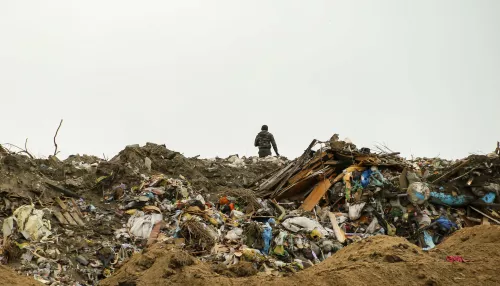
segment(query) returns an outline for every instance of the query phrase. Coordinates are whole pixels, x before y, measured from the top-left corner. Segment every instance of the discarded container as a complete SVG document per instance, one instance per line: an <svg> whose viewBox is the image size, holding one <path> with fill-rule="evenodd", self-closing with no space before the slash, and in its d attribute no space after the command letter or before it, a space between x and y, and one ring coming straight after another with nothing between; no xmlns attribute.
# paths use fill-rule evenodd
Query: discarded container
<svg viewBox="0 0 500 286"><path fill-rule="evenodd" d="M409 200L414 203L418 205L422 204L428 200L431 194L429 187L425 183L419 182L415 182L411 184L410 184L407 191L408 197Z"/></svg>

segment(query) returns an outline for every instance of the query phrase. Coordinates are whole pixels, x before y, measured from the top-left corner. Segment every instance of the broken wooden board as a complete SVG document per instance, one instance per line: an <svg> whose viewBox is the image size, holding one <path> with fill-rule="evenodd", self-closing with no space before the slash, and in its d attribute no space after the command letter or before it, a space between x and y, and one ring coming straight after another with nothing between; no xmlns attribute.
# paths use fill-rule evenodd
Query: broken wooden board
<svg viewBox="0 0 500 286"><path fill-rule="evenodd" d="M480 214L494 222L498 224L500 224L500 221L495 219L492 217L477 209L471 206L469 206L470 208Z"/></svg>
<svg viewBox="0 0 500 286"><path fill-rule="evenodd" d="M298 173L288 180L288 184L291 185L295 184L296 183L302 179L310 175L313 171L310 169L306 169L302 170Z"/></svg>
<svg viewBox="0 0 500 286"><path fill-rule="evenodd" d="M329 160L323 163L326 165L328 165L335 166L343 163L342 161L334 160Z"/></svg>
<svg viewBox="0 0 500 286"><path fill-rule="evenodd" d="M64 217L61 212L57 211L58 210L53 210L53 213L54 215L58 220L61 224L69 224L67 220Z"/></svg>
<svg viewBox="0 0 500 286"><path fill-rule="evenodd" d="M329 160L333 158L333 154L330 154L324 151L324 152L318 154L317 152L314 157L302 168L307 169L315 169L311 166L315 166L319 163L320 166L322 162Z"/></svg>
<svg viewBox="0 0 500 286"><path fill-rule="evenodd" d="M271 189L280 182L283 178L285 176L289 173L296 162L292 162L271 177L267 180L262 183L259 187L259 192L261 193Z"/></svg>
<svg viewBox="0 0 500 286"><path fill-rule="evenodd" d="M277 194L273 194L270 198L276 198L278 201L282 199L288 199L298 194L304 193L304 192L308 190L318 182L318 180L319 174L313 174L296 183L287 187Z"/></svg>
<svg viewBox="0 0 500 286"><path fill-rule="evenodd" d="M318 142L315 138L310 144L308 147L301 156L297 160L295 165L288 174L283 178L286 178L280 182L282 183L279 183L275 189L275 190L274 194L278 194L291 177L292 176L302 167L304 163L310 155L312 147Z"/></svg>
<svg viewBox="0 0 500 286"><path fill-rule="evenodd" d="M312 211L313 208L318 204L321 199L326 193L331 186L331 182L329 178L324 178L324 180L320 181L316 186L311 193L304 201L300 208L306 211Z"/></svg>
<svg viewBox="0 0 500 286"><path fill-rule="evenodd" d="M335 214L331 212L329 212L329 216L334 232L337 239L340 243L344 243L346 241L346 237L344 232L340 227L338 224Z"/></svg>
<svg viewBox="0 0 500 286"><path fill-rule="evenodd" d="M335 170L326 168L321 170L320 170L313 173L293 185L290 185L278 192L274 192L271 196L271 198L283 199L284 198L289 199L290 197L294 197L299 194L305 195L307 191L311 191L312 187L323 177L329 177ZM302 195L302 200L304 197ZM308 184L312 182L312 184Z"/></svg>
<svg viewBox="0 0 500 286"><path fill-rule="evenodd" d="M84 217L83 216L78 205L77 204L74 198L71 198L71 201L76 211L80 217Z"/></svg>
<svg viewBox="0 0 500 286"><path fill-rule="evenodd" d="M488 219L488 218L483 216L483 218L481 224L482 225L491 225Z"/></svg>
<svg viewBox="0 0 500 286"><path fill-rule="evenodd" d="M85 224L76 212L74 212L70 213L71 216L77 224L81 226L85 226Z"/></svg>
<svg viewBox="0 0 500 286"><path fill-rule="evenodd" d="M321 162L317 162L316 164L309 168L307 168L303 169L288 180L288 183L291 185L296 183L302 179L312 174L314 171L315 170L322 165Z"/></svg>
<svg viewBox="0 0 500 286"><path fill-rule="evenodd" d="M61 208L61 209L66 210L67 210L67 205L58 197L55 198L55 199L58 204Z"/></svg>
<svg viewBox="0 0 500 286"><path fill-rule="evenodd" d="M74 225L78 225L74 219L73 219L69 213L66 212L64 213L63 214L65 218L69 223L69 224Z"/></svg>

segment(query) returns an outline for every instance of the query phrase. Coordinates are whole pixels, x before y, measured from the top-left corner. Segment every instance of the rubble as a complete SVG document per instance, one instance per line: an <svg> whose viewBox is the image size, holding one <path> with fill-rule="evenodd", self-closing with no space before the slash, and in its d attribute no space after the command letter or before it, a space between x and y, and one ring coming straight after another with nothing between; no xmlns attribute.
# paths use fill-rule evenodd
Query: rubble
<svg viewBox="0 0 500 286"><path fill-rule="evenodd" d="M407 160L394 153L373 153L367 148L358 149L351 141L340 141L335 134L328 142L312 141L302 156L292 161L281 158L247 158L234 155L226 159L208 159L188 158L163 146L149 143L142 147L136 145L128 146L110 161L88 156L72 156L63 162L52 156L47 160L35 159L5 151L0 156L0 192L4 194L0 207L2 222L2 241L0 260L10 265L17 264L16 270L48 285L95 285L133 262L145 270L150 269L160 257L168 263L161 274L163 278L177 277L179 269L207 264L212 271L228 277L266 276L285 277L320 264L345 248L375 237L398 236L415 245L404 248L418 249L418 253L438 248L443 240L458 230L476 225L499 224L500 158L494 153L487 156L474 156L458 161L422 158ZM389 252L380 259L385 263L395 264L414 259ZM173 255L166 255L163 248L168 249ZM147 256L154 249L154 256ZM461 253L450 253L450 257Z"/></svg>

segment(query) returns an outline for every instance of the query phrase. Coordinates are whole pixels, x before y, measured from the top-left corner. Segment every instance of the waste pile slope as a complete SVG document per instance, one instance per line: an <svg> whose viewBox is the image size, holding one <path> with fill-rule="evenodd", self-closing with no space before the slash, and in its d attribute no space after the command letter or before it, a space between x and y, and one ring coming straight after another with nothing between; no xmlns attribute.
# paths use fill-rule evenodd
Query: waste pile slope
<svg viewBox="0 0 500 286"><path fill-rule="evenodd" d="M487 259L483 252L477 260L459 263L447 261L446 257L459 255L465 251L474 250L479 244L486 242L489 250L497 253L500 249L500 240L494 239L500 235L500 226L477 226L456 233L429 254L403 238L384 236L374 236L347 246L317 266L283 277L263 276L259 275L243 278L229 278L229 276L246 276L252 274L251 270L234 266L223 270L193 259L186 253L171 249L171 245L157 244L146 253L136 255L113 276L100 283L105 286L128 285L144 286L149 285L281 285L474 285L498 285L500 266L494 262L498 256ZM465 239L475 233L474 239Z"/></svg>
<svg viewBox="0 0 500 286"><path fill-rule="evenodd" d="M496 233L500 224L500 159L497 153L451 161L438 158L420 158L408 160L391 151L375 153L334 135L328 142L313 140L301 157L291 161L279 158L241 158L235 155L225 159L206 159L188 158L161 145L129 146L111 160L75 155L62 162L53 156L45 160L37 160L5 151L0 154L0 191L4 196L0 203L2 226L0 261L47 285L97 285L100 281L106 285L153 285L160 278L167 284L221 284L248 283L252 285L286 283L294 285L307 283L313 285L382 283L428 285L450 284L477 285L472 279L477 278L484 286L496 281L491 273L496 269L497 245L494 234L488 239L487 232ZM478 253L470 248L483 241ZM476 229L476 236L466 234ZM453 238L456 231L460 239ZM480 258L483 252L488 258Z"/></svg>
<svg viewBox="0 0 500 286"><path fill-rule="evenodd" d="M186 158L180 153L168 150L165 146L148 143L144 147L128 146L110 161L91 156L74 155L63 161L54 156L44 159L37 159L0 148L0 221L2 225L0 240L0 263L14 268L24 275L28 275L45 284L76 285L96 285L98 281L108 276L134 253L142 251L152 230L147 223L153 223L167 207L174 211L187 193L198 195L202 193L207 196L217 193L222 187L242 187L257 180L262 174L279 168L286 160L271 158L262 159L233 156L226 159L208 159Z"/></svg>

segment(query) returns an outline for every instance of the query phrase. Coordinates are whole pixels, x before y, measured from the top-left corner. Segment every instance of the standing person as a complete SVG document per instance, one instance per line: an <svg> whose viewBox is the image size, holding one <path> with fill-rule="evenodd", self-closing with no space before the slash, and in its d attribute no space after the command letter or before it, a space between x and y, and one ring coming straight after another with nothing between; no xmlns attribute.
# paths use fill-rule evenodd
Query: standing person
<svg viewBox="0 0 500 286"><path fill-rule="evenodd" d="M272 155L271 150L271 146L272 146L277 156L280 156L278 152L277 144L276 143L273 135L269 132L268 131L268 127L267 125L263 125L261 129L261 130L256 137L254 145L259 148L259 157L263 158L264 157L270 156Z"/></svg>

